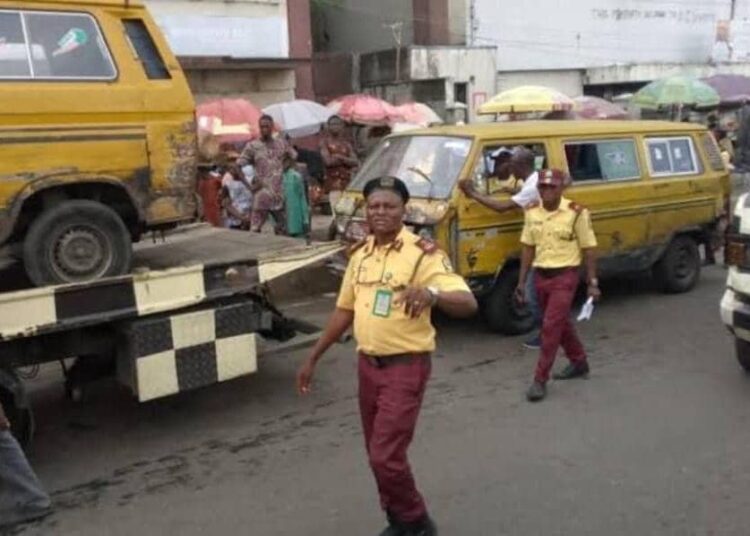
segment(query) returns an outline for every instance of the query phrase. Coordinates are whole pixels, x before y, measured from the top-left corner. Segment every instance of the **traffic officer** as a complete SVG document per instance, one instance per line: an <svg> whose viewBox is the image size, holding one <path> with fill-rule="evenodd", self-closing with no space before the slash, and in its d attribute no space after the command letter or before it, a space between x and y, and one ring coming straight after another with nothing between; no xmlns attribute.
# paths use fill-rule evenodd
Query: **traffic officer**
<svg viewBox="0 0 750 536"><path fill-rule="evenodd" d="M364 188L367 221L372 234L352 248L335 309L324 332L296 377L299 394L308 394L316 365L326 351L353 323L358 355L359 403L366 449L379 492L381 505L389 519L389 525L380 536L427 536L436 534L436 527L428 515L424 500L417 489L407 458L407 451L412 439L431 367L430 353L435 350L435 330L431 322L431 309L435 307L453 317L469 317L475 314L478 304L464 280L454 272L446 255L431 241L413 234L402 225L409 193L405 184L398 178L384 177L369 181Z"/></svg>
<svg viewBox="0 0 750 536"><path fill-rule="evenodd" d="M0 403L0 528L6 527L40 518L51 513L51 504L49 496L45 492L29 464L21 448L11 433L9 421L6 416Z"/></svg>
<svg viewBox="0 0 750 536"><path fill-rule="evenodd" d="M601 296L596 275L595 248L597 244L588 209L561 196L568 178L563 171L552 169L541 172L537 185L542 203L534 203L525 211L525 222L521 237L522 249L522 258L519 282L516 291L516 299L523 303L527 278L531 265L535 270L535 284L543 316L540 355L533 383L526 394L529 401L541 401L546 395L546 385L559 347L562 346L570 363L561 373L554 375L555 379L564 380L586 376L589 371L587 357L570 317L573 300L578 286L580 265L584 259L589 296L597 301Z"/></svg>

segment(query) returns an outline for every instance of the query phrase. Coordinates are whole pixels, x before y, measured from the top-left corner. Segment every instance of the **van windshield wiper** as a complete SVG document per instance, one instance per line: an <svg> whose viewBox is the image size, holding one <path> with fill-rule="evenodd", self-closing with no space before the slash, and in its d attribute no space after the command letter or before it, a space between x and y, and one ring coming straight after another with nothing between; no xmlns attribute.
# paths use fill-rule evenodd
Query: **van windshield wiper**
<svg viewBox="0 0 750 536"><path fill-rule="evenodd" d="M433 194L434 183L431 179L426 173L419 168L415 167L410 167L406 169L417 174L426 180L430 185L428 194L427 198L431 198Z"/></svg>

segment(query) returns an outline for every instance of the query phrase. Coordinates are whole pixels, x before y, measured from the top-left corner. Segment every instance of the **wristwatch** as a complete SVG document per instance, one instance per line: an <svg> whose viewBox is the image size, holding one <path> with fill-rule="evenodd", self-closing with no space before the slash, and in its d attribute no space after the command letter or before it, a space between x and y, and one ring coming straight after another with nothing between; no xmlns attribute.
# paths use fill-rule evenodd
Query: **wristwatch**
<svg viewBox="0 0 750 536"><path fill-rule="evenodd" d="M431 297L431 307L434 307L437 303L439 298L439 294L440 292L438 288L433 286L428 286L426 289L430 295Z"/></svg>
<svg viewBox="0 0 750 536"><path fill-rule="evenodd" d="M599 282L598 279L599 278L591 278L589 281L589 286L598 287Z"/></svg>

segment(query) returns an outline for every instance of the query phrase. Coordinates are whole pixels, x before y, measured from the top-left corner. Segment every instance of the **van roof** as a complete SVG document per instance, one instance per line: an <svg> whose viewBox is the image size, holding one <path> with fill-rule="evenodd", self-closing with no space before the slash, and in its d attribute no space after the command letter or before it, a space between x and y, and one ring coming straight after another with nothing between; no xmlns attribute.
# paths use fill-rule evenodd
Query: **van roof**
<svg viewBox="0 0 750 536"><path fill-rule="evenodd" d="M11 6L19 8L23 7L29 4L35 5L39 5L43 4L57 6L104 6L109 7L134 8L141 8L145 5L142 0L26 0L20 1L14 0L10 1L6 0L0 0L0 7L7 7Z"/></svg>
<svg viewBox="0 0 750 536"><path fill-rule="evenodd" d="M689 132L705 130L705 126L694 124L662 121L616 120L540 120L536 121L517 121L486 123L480 123L460 126L452 125L432 127L428 129L410 130L403 134L440 134L450 136L469 136L479 138L513 137L518 138L545 136L604 135L642 133L662 133Z"/></svg>

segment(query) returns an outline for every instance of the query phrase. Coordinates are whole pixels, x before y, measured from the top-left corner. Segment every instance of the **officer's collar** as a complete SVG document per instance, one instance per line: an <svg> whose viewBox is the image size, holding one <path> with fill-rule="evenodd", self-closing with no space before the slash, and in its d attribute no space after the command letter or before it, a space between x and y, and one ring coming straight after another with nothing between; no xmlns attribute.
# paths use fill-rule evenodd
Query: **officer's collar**
<svg viewBox="0 0 750 536"><path fill-rule="evenodd" d="M397 252L400 252L407 238L408 232L406 226L402 226L401 230L393 241L385 246L384 246L386 250L393 250ZM375 236L371 235L365 248L365 253L372 254L376 246Z"/></svg>

